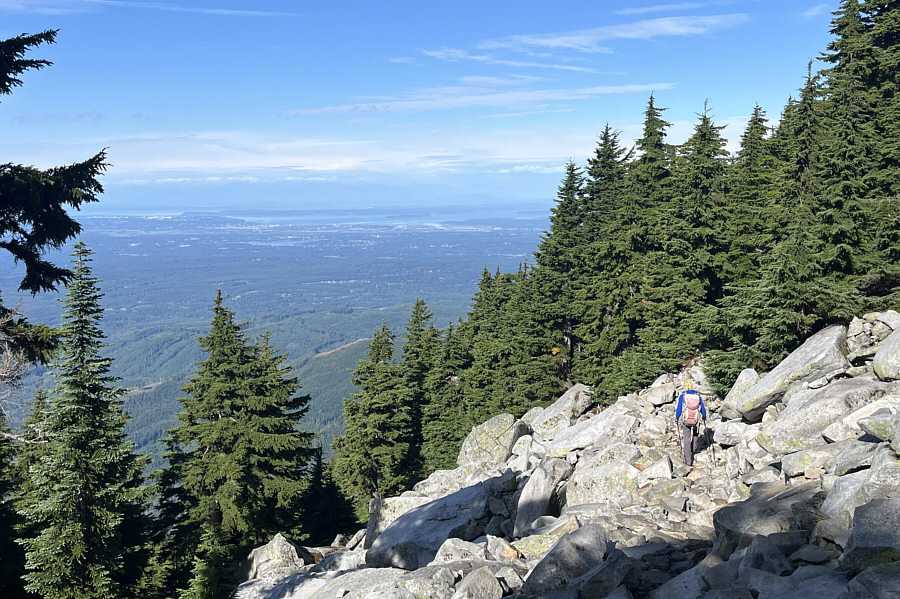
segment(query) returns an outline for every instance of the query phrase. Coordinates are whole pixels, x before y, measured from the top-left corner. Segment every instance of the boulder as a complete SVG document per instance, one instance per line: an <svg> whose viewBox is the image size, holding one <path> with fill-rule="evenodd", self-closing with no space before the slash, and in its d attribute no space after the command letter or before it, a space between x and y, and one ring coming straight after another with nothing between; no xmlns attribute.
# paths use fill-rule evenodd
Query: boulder
<svg viewBox="0 0 900 599"><path fill-rule="evenodd" d="M500 599L503 595L503 590L500 584L489 567L482 567L473 571L466 575L456 588L456 592L452 595L452 599Z"/></svg>
<svg viewBox="0 0 900 599"><path fill-rule="evenodd" d="M900 599L900 561L869 566L850 581L849 590L853 599Z"/></svg>
<svg viewBox="0 0 900 599"><path fill-rule="evenodd" d="M578 592L578 597L607 597L618 588L629 573L632 567L631 560L619 549L611 548L602 562L594 566L584 574L573 580L568 584L568 589Z"/></svg>
<svg viewBox="0 0 900 599"><path fill-rule="evenodd" d="M555 457L563 457L573 451L593 447L603 447L599 443L610 437L617 438L626 438L637 422L637 417L628 413L632 410L624 401L613 405L593 416L561 431L547 446L548 455Z"/></svg>
<svg viewBox="0 0 900 599"><path fill-rule="evenodd" d="M391 498L372 499L369 504L369 516L364 545L366 549L370 548L378 536L393 522L402 515L415 508L431 502L428 497L389 497Z"/></svg>
<svg viewBox="0 0 900 599"><path fill-rule="evenodd" d="M575 419L586 411L592 402L590 388L582 384L576 384L551 405L543 410L540 414L531 424L534 433L544 439L552 439L562 430L571 426Z"/></svg>
<svg viewBox="0 0 900 599"><path fill-rule="evenodd" d="M457 538L448 538L439 548L432 563L433 564L475 559L487 559L487 552L485 546Z"/></svg>
<svg viewBox="0 0 900 599"><path fill-rule="evenodd" d="M514 537L521 537L534 520L541 516L548 514L548 508L560 483L569 477L573 471L573 466L564 460L557 458L545 458L533 472L522 489L518 502L514 527Z"/></svg>
<svg viewBox="0 0 900 599"><path fill-rule="evenodd" d="M876 499L856 508L853 519L853 527L848 544L839 560L841 567L848 572L856 573L878 564L900 561L900 496L892 498Z"/></svg>
<svg viewBox="0 0 900 599"><path fill-rule="evenodd" d="M743 502L723 506L713 514L713 523L716 534L716 553L726 559L735 551L747 546L757 536L811 528L817 517L819 482L811 482L790 488L778 483L770 483L769 487L754 487L755 496Z"/></svg>
<svg viewBox="0 0 900 599"><path fill-rule="evenodd" d="M723 418L738 418L740 415L735 407L740 398L761 379L757 371L751 368L747 368L740 372L735 382L725 397L720 412Z"/></svg>
<svg viewBox="0 0 900 599"><path fill-rule="evenodd" d="M890 441L892 437L895 420L900 416L897 415L888 408L883 408L859 420L858 425L863 431L882 441ZM898 405L900 405L900 397L898 397Z"/></svg>
<svg viewBox="0 0 900 599"><path fill-rule="evenodd" d="M882 343L874 357L872 364L873 369L876 375L882 380L896 380L900 379L900 333L894 332Z"/></svg>
<svg viewBox="0 0 900 599"><path fill-rule="evenodd" d="M534 567L528 575L522 589L524 594L542 595L565 590L571 581L585 574L593 567L603 561L607 554L607 537L602 527L596 524L588 524L580 529L564 536L553 547Z"/></svg>
<svg viewBox="0 0 900 599"><path fill-rule="evenodd" d="M644 488L644 486L660 480L670 480L673 475L673 467L672 462L668 455L641 471L638 477L638 487Z"/></svg>
<svg viewBox="0 0 900 599"><path fill-rule="evenodd" d="M734 446L739 444L749 428L748 425L740 420L732 420L718 423L715 427L713 437L714 442L724 446Z"/></svg>
<svg viewBox="0 0 900 599"><path fill-rule="evenodd" d="M565 506L572 506L583 504L596 503L620 506L630 505L633 501L632 494L638 487L639 470L623 459L615 459L608 462L593 460L582 466L580 461L565 488Z"/></svg>
<svg viewBox="0 0 900 599"><path fill-rule="evenodd" d="M661 382L650 387L642 398L643 400L656 407L662 406L666 404L671 403L675 400L676 382Z"/></svg>
<svg viewBox="0 0 900 599"><path fill-rule="evenodd" d="M831 443L847 439L857 438L863 433L859 421L881 410L886 410L895 414L900 404L900 395L890 395L871 402L852 411L823 430L823 437Z"/></svg>
<svg viewBox="0 0 900 599"><path fill-rule="evenodd" d="M829 473L840 476L871 466L877 449L879 444L852 439L839 444L833 444L840 446L840 451L837 452L831 465L828 469Z"/></svg>
<svg viewBox="0 0 900 599"><path fill-rule="evenodd" d="M304 566L313 564L315 560L311 554L301 546L294 543L279 533L266 545L253 549L245 561L242 568L242 576L244 580L257 579L265 579L273 582L299 572Z"/></svg>
<svg viewBox="0 0 900 599"><path fill-rule="evenodd" d="M471 541L481 535L489 513L487 507L490 488L486 483L480 483L407 511L394 520L373 542L366 555L366 565L379 568L394 567L409 570L418 568L432 561L441 545L449 538L456 537Z"/></svg>
<svg viewBox="0 0 900 599"><path fill-rule="evenodd" d="M740 563L738 570L739 575L751 568L766 571L783 577L793 572L794 568L791 563L777 547L766 536L757 536L749 545Z"/></svg>
<svg viewBox="0 0 900 599"><path fill-rule="evenodd" d="M821 566L806 566L797 569L791 576L779 576L766 571L750 569L737 580L733 588L744 588L751 591L757 599L781 599L788 597L824 599L849 599L847 588L847 580L845 576L829 568Z"/></svg>
<svg viewBox="0 0 900 599"><path fill-rule="evenodd" d="M817 333L809 338L770 372L739 397L732 399L724 405L751 422L759 420L767 407L777 402L784 394L792 383L812 381L851 366L846 356L846 329L842 326L831 326Z"/></svg>
<svg viewBox="0 0 900 599"><path fill-rule="evenodd" d="M509 414L501 414L473 428L462 444L457 460L458 466L470 466L476 464L488 464L499 465L504 464L511 454L512 449L518 438L531 432L528 425Z"/></svg>
<svg viewBox="0 0 900 599"><path fill-rule="evenodd" d="M802 404L792 404L781 413L778 419L764 425L755 440L765 450L777 456L827 444L822 434L825 428L848 413L879 398L887 389L883 383L861 379L841 379L813 392Z"/></svg>
<svg viewBox="0 0 900 599"><path fill-rule="evenodd" d="M671 599L677 597L681 598L700 597L709 588L703 577L707 569L704 565L698 565L683 572L655 589L648 595L649 599Z"/></svg>

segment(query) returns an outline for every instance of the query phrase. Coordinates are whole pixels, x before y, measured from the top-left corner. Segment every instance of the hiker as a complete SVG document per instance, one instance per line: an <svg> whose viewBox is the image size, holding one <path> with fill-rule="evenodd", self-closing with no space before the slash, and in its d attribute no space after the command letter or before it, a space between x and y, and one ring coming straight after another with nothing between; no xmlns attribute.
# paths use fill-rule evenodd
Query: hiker
<svg viewBox="0 0 900 599"><path fill-rule="evenodd" d="M701 395L694 389L691 380L686 380L684 387L684 391L679 395L675 415L676 424L679 428L682 434L684 464L689 466L693 465L693 454L697 451L699 443L699 427L701 417L705 425L707 414Z"/></svg>

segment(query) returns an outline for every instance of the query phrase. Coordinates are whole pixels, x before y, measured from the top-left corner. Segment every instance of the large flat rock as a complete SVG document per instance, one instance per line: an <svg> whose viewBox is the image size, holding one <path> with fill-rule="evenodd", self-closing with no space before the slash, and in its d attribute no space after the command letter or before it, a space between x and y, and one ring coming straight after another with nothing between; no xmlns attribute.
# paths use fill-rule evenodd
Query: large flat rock
<svg viewBox="0 0 900 599"><path fill-rule="evenodd" d="M488 514L488 501L492 489L487 483L479 483L413 509L399 516L375 540L366 554L366 564L373 567L392 567L412 570L430 563L443 543L449 538L456 537L471 540L484 533L478 525Z"/></svg>
<svg viewBox="0 0 900 599"><path fill-rule="evenodd" d="M872 364L873 370L878 377L883 380L896 380L900 379L900 332L895 331L882 343L874 357Z"/></svg>
<svg viewBox="0 0 900 599"><path fill-rule="evenodd" d="M886 384L866 379L841 379L833 382L822 388L805 393L803 401L792 403L780 414L779 418L763 425L760 433L756 438L756 442L769 453L776 455L782 455L827 444L823 434L826 428L849 413L880 398L886 391Z"/></svg>
<svg viewBox="0 0 900 599"><path fill-rule="evenodd" d="M812 381L846 368L850 366L847 356L846 341L846 328L842 326L832 326L821 331L809 338L770 372L739 397L731 397L723 406L726 412L736 412L749 421L758 421L768 406L777 402L784 394L792 383Z"/></svg>

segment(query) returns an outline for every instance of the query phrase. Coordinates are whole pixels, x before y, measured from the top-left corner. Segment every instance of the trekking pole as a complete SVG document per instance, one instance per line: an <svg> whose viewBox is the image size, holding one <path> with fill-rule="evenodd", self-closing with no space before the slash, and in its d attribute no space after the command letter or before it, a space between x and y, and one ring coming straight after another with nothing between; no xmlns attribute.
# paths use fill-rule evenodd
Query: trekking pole
<svg viewBox="0 0 900 599"><path fill-rule="evenodd" d="M705 437L706 437L708 458L710 458L711 462L711 466L716 466L715 457L715 452L712 446L712 439L710 438L708 425L706 419L704 419L703 422Z"/></svg>

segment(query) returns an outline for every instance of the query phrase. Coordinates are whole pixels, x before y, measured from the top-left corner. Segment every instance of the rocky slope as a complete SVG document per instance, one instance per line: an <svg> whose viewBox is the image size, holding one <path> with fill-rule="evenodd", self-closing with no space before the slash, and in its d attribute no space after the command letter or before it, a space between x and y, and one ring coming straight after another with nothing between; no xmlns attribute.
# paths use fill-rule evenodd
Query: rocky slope
<svg viewBox="0 0 900 599"><path fill-rule="evenodd" d="M400 497L372 500L367 531L319 552L319 561L279 536L252 556L237 597L275 599L371 598L490 599L503 597L618 598L879 598L900 597L900 334L900 314L888 310L818 332L767 375L745 370L724 400L712 396L700 364L690 364L682 373L663 375L649 387L601 410L592 405L589 388L578 384L547 409L534 409L518 420L510 415L500 415L473 429L460 450L457 469L436 472ZM692 467L683 465L674 421L674 397L688 377L705 395L710 412L708 432Z"/></svg>

